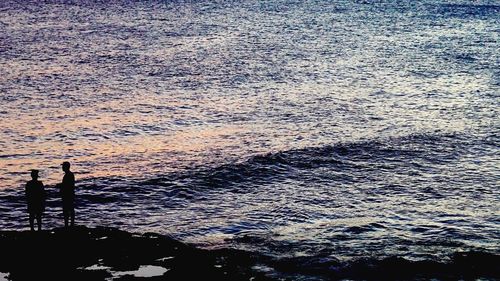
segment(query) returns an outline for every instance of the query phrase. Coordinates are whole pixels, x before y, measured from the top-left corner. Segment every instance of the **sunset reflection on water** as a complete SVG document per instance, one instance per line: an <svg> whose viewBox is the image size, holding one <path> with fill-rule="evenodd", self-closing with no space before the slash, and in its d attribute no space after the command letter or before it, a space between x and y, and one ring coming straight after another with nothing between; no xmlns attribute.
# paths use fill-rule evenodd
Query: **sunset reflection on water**
<svg viewBox="0 0 500 281"><path fill-rule="evenodd" d="M41 169L41 181L50 186L62 180L61 162L70 160L77 179L80 218L83 225L109 225L141 232L156 231L207 247L234 247L281 255L315 255L327 249L340 258L393 255L411 257L441 256L468 248L498 249L498 165L499 92L498 5L453 4L436 1L251 1L66 1L60 5L6 0L0 2L0 215L0 228L23 229L25 217L23 186L32 168ZM58 226L58 196L51 194L46 223Z"/></svg>

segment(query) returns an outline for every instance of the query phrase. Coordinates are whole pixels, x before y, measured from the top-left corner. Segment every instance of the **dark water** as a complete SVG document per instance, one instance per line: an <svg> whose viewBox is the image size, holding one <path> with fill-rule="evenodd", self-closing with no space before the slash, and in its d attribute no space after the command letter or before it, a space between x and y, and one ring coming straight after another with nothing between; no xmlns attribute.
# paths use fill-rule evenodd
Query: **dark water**
<svg viewBox="0 0 500 281"><path fill-rule="evenodd" d="M345 261L363 258L397 256L413 260L446 259L452 253L471 250L499 253L500 238L499 169L500 2L492 1L239 1L44 1L1 1L0 6L0 217L1 229L26 229L23 189L30 168L40 168L44 184L53 185L63 177L58 166L64 160L72 161L79 188L78 221L83 224L116 226L126 230L161 232L208 248L231 247L264 253L278 257L329 257ZM61 225L57 194L51 190L46 226Z"/></svg>

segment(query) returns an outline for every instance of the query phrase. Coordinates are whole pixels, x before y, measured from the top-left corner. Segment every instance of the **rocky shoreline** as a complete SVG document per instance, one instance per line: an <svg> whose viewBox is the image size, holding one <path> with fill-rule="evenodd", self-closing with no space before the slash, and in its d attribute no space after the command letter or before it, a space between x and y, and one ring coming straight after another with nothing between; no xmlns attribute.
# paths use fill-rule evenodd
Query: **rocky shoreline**
<svg viewBox="0 0 500 281"><path fill-rule="evenodd" d="M137 280L146 279L150 280L195 280L201 276L209 280L262 280L267 280L264 276L252 271L251 267L255 260L252 255L235 250L222 250L210 251L198 249L165 236L151 233L141 234L133 234L113 228L101 227L96 228L76 227L69 230L60 228L49 231L36 232L22 231L0 231L0 247L1 251L0 264L0 272L9 272L8 278L12 280Z"/></svg>
<svg viewBox="0 0 500 281"><path fill-rule="evenodd" d="M436 279L440 280L461 279L472 279L497 280L500 276L500 256L491 253L477 252L456 253L449 262L427 261L409 261L402 258L366 259L346 264L327 257L276 259L268 256L232 249L208 250L198 249L175 240L167 236L151 233L135 234L108 227L89 228L85 227L77 227L70 229L56 229L38 232L20 231L0 231L0 274L0 279L17 280L198 280L330 280L352 279L357 280L409 280Z"/></svg>

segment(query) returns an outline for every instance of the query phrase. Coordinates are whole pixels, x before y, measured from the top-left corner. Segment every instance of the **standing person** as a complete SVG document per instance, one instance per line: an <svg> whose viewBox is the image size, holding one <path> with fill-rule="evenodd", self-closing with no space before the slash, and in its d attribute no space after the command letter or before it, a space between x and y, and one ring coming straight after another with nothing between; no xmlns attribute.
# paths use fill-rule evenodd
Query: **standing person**
<svg viewBox="0 0 500 281"><path fill-rule="evenodd" d="M38 180L39 174L39 170L31 170L31 176L32 180L28 181L25 187L25 192L27 201L29 217L30 229L34 232L34 221L36 217L37 222L38 230L41 231L42 219L42 215L44 211L45 205L45 191L44 186L42 182Z"/></svg>
<svg viewBox="0 0 500 281"><path fill-rule="evenodd" d="M65 173L62 180L62 183L56 186L60 188L60 192L62 199L63 208L63 212L65 227L69 227L68 226L69 219L71 222L71 226L74 226L75 212L74 208L75 194L75 179L74 175L70 170L70 162L62 162L62 169Z"/></svg>

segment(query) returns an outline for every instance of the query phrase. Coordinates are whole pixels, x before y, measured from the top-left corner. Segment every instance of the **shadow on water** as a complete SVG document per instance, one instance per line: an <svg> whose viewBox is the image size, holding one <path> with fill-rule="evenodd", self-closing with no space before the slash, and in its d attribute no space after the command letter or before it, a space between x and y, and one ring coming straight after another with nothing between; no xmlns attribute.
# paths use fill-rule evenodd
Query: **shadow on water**
<svg viewBox="0 0 500 281"><path fill-rule="evenodd" d="M167 188L176 188L186 186L196 190L201 189L224 188L229 191L246 192L242 190L233 190L231 186L239 186L243 183L255 183L256 186L270 182L294 178L300 175L297 171L302 170L312 170L325 167L347 173L357 169L384 168L383 164L413 165L423 169L427 166L445 164L458 159L472 147L482 145L493 147L500 145L500 141L494 136L477 139L458 134L445 134L441 135L413 135L405 137L366 141L290 150L254 156L243 161L207 168L201 167L188 171L184 171L142 181L136 183L140 186L157 186Z"/></svg>

